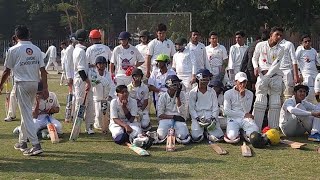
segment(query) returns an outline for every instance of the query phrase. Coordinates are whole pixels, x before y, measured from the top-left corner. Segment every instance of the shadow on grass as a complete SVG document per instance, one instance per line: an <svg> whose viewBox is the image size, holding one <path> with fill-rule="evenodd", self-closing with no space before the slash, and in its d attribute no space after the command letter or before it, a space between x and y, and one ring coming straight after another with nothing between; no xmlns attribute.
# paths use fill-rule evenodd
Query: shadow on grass
<svg viewBox="0 0 320 180"><path fill-rule="evenodd" d="M85 177L92 178L96 177L105 178L131 178L144 179L163 178L167 179L178 178L191 178L190 174L179 172L162 172L157 168L150 168L147 166L142 167L134 165L137 163L156 163L160 166L166 166L171 165L176 166L180 164L197 164L206 161L206 159L185 157L158 157L154 156L146 157L141 157L137 155L116 153L100 153L78 152L54 151L47 151L41 157L30 157L29 159L13 158L0 158L0 172L12 172L44 173L48 173L65 177ZM209 163L221 163L224 161L217 160L211 161Z"/></svg>

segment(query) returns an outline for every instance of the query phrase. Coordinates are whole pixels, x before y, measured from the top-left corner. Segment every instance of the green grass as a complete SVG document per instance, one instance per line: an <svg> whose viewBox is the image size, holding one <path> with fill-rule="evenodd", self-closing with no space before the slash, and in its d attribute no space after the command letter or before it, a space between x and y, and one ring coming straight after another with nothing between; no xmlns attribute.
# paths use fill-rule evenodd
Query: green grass
<svg viewBox="0 0 320 180"><path fill-rule="evenodd" d="M216 179L303 179L316 179L320 177L319 164L319 154L313 150L320 144L306 141L307 136L294 139L303 142L309 143L304 149L300 150L291 149L285 145L274 146L267 149L254 149L254 156L250 158L241 157L240 145L221 144L230 154L223 156L217 155L205 142L198 144L191 144L186 146L178 145L176 152L165 152L165 145L158 145L152 146L149 150L151 157L140 157L125 146L116 145L111 138L110 133L106 136L99 132L92 136L81 134L77 142L69 142L68 139L72 125L63 123L65 135L60 144L53 144L48 140L42 140L42 146L45 151L42 156L34 157L24 157L21 152L13 149L13 145L17 142L17 137L12 134L13 128L20 124L19 120L11 122L5 122L2 120L5 116L4 108L0 108L0 148L0 179L107 179L111 178L120 179ZM61 105L61 112L55 116L62 121L64 117L64 111L67 92L67 87L58 85L60 76L51 74L49 76L49 89L57 94ZM4 102L3 94L0 98L0 102Z"/></svg>

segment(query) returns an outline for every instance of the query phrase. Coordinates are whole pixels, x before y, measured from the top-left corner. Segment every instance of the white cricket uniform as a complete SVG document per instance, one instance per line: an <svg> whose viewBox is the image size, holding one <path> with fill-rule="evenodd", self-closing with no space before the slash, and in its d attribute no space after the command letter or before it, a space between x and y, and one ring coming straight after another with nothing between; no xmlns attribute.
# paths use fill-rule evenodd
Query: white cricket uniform
<svg viewBox="0 0 320 180"><path fill-rule="evenodd" d="M165 81L168 75L176 75L176 72L171 69L168 69L166 73L162 74L160 71L160 69L155 69L151 74L150 78L148 80L148 84L153 86L161 90L161 92L159 93L154 93L154 97L153 98L155 103L157 102L160 95L162 93L167 91L167 88L165 86ZM156 107L157 109L157 104Z"/></svg>
<svg viewBox="0 0 320 180"><path fill-rule="evenodd" d="M193 53L195 58L196 58L196 64L195 62L196 68L195 72L196 72L200 69L207 69L212 73L213 73L208 59L205 45L203 43L199 42L196 44L194 44L190 42L187 45L187 46L192 53Z"/></svg>
<svg viewBox="0 0 320 180"><path fill-rule="evenodd" d="M58 63L56 62L57 54L57 50L55 46L53 45L49 46L49 47L45 55L46 55L47 58L48 56L48 61L45 69L47 70L51 64L52 63L53 63L57 71L59 70L58 67Z"/></svg>
<svg viewBox="0 0 320 180"><path fill-rule="evenodd" d="M87 76L91 82L91 75L89 71L89 61L86 57L86 55L85 51L86 47L80 44L77 44L73 52L74 72L75 72L74 81L75 104L75 113L77 113L80 105L83 104L84 99L85 95L85 87L86 83L82 80L79 74L79 71L84 70L87 75ZM92 87L88 92L85 104L86 104L86 112L94 112L93 98ZM85 118L86 125L86 129L87 131L94 122L94 113L85 113L84 120ZM76 118L77 114L74 114L73 118Z"/></svg>
<svg viewBox="0 0 320 180"><path fill-rule="evenodd" d="M224 72L222 72L222 69L224 60L228 59L228 55L225 47L222 45L218 43L216 47L212 47L212 45L210 45L206 46L206 51L210 66L211 67L213 76L215 77Z"/></svg>
<svg viewBox="0 0 320 180"><path fill-rule="evenodd" d="M280 65L284 55L284 48L278 44L270 48L268 41L262 41L257 44L253 55L252 62L254 68L259 68L260 73L256 83L256 101L255 99L253 114L257 125L261 130L266 107L267 109L267 94L269 94L269 102L268 121L268 125L272 128L277 128L279 124L279 119L281 104L280 96L281 96L283 89L282 85L283 83L282 79L283 73L280 69ZM267 73L263 75L262 73L267 71Z"/></svg>
<svg viewBox="0 0 320 180"><path fill-rule="evenodd" d="M297 64L297 60L295 54L295 48L292 42L291 42L284 39L278 44L284 48L284 55L282 60L281 61L280 68L283 72L283 81L285 86L284 89L284 95L286 99L291 97L293 94L293 88L295 84L294 82L293 73L293 64Z"/></svg>
<svg viewBox="0 0 320 180"><path fill-rule="evenodd" d="M88 59L90 64L95 65L96 58L99 56L102 56L106 58L107 62L110 61L112 55L111 51L109 47L103 44L99 44L101 43L97 44L94 44L87 48L86 53L86 55Z"/></svg>
<svg viewBox="0 0 320 180"><path fill-rule="evenodd" d="M15 84L14 84L10 93L10 97L8 111L6 115L7 118L15 118L16 116L17 103L16 94L16 88ZM9 83L11 83L10 81Z"/></svg>
<svg viewBox="0 0 320 180"><path fill-rule="evenodd" d="M60 108L60 105L57 98L56 94L52 92L49 92L49 96L46 100L42 99L39 100L39 111L42 112L48 112L50 109L58 107ZM38 117L33 119L34 122L37 130L35 131L37 132L42 129L47 127L48 121L46 117L49 115L47 114L39 114ZM50 114L50 119L52 123L53 123L57 130L58 135L63 133L61 123L51 115ZM35 109L35 105L34 103L33 110Z"/></svg>
<svg viewBox="0 0 320 180"><path fill-rule="evenodd" d="M111 61L115 66L115 75L117 87L119 85L126 85L130 84L131 80L131 75L129 76L126 75L126 70L131 67L136 67L136 64L140 62L144 62L143 56L141 54L138 50L138 49L133 46L130 43L129 46L126 50L122 45L115 47L112 53Z"/></svg>
<svg viewBox="0 0 320 180"><path fill-rule="evenodd" d="M305 100L307 100L312 103L315 103L315 99L314 86L315 79L318 73L316 66L318 64L318 58L316 50L313 48L312 48L309 50L303 48L303 46L299 46L296 51L296 55L298 63L298 66L302 74L303 78L303 84L309 87L309 93Z"/></svg>
<svg viewBox="0 0 320 180"><path fill-rule="evenodd" d="M66 73L65 71L66 67L65 69L66 54L66 49L62 49L61 52L61 64L62 72L60 82L60 86L63 82L63 80L66 80Z"/></svg>
<svg viewBox="0 0 320 180"><path fill-rule="evenodd" d="M40 81L39 69L45 66L42 55L41 51L38 47L34 45L29 41L19 41L16 45L10 48L6 57L4 66L7 68L12 70L14 78L15 86L15 90L18 104L21 114L21 130L19 136L19 143L26 142L28 138L33 145L39 144L38 138L36 132L36 128L33 122L32 113L32 107L35 100L38 85L39 79Z"/></svg>
<svg viewBox="0 0 320 180"><path fill-rule="evenodd" d="M296 103L295 97L293 95L292 98L287 99L282 106L280 114L279 126L284 134L287 136L301 136L307 132L312 134L319 133L320 127L320 119L312 116L311 113L313 111L320 111L319 104L317 106L305 100L304 100L300 103Z"/></svg>
<svg viewBox="0 0 320 180"><path fill-rule="evenodd" d="M154 39L148 43L148 50L147 55L150 55L151 57L151 67L154 67L151 69L153 72L153 69L158 69L156 68L156 64L157 64L155 60L156 60L157 56L161 54L165 54L169 56L170 57L172 57L174 54L176 52L174 43L169 39L165 39L164 41L161 41L156 38Z"/></svg>
<svg viewBox="0 0 320 180"><path fill-rule="evenodd" d="M147 44L143 44L141 43L135 46L141 54L144 60L146 60L146 59L148 51L148 46ZM146 61L142 64L142 65L137 68L141 69L144 75L147 73L147 68Z"/></svg>
<svg viewBox="0 0 320 180"><path fill-rule="evenodd" d="M141 108L144 103L144 101L149 99L149 90L148 86L143 83L141 83L141 85L137 87L134 86L133 83L131 83L126 87L128 87L129 95L131 98L136 100L137 102L138 110L138 114L141 118L140 122L141 124L141 128L143 129L147 128L150 124L149 110L147 106L143 111Z"/></svg>
<svg viewBox="0 0 320 180"><path fill-rule="evenodd" d="M66 48L65 53L65 70L67 79L73 79L74 77L74 69L73 56L74 46L71 44Z"/></svg>
<svg viewBox="0 0 320 180"><path fill-rule="evenodd" d="M114 99L113 99L110 104L110 120L109 129L112 134L112 137L115 138L120 135L124 133L125 133L124 128L114 122L114 119L119 119L130 126L133 130L134 131L129 134L130 139L134 139L139 133L140 135L142 131L139 123L135 121L134 121L131 123L126 117L122 108L122 105L118 97ZM138 116L138 109L136 100L129 97L128 98L128 102L127 107L130 112L132 116Z"/></svg>
<svg viewBox="0 0 320 180"><path fill-rule="evenodd" d="M238 44L233 45L230 47L229 58L228 65L228 69L232 69L234 70L234 74L236 74L241 71L240 70L241 63L245 52L247 50L248 46L246 45L241 46L237 43Z"/></svg>
<svg viewBox="0 0 320 180"><path fill-rule="evenodd" d="M219 138L223 136L223 132L220 126L220 124L218 120L219 110L217 98L216 93L212 88L207 87L207 92L203 93L198 90L198 86L195 86L190 92L189 107L189 111L192 119L191 130L191 135L193 139L198 139L202 136L204 132L204 128L200 126L198 121L196 120L197 116L199 118L205 117L204 118L208 119L212 117L216 118L216 125L215 129L207 132L207 136L212 136L216 137L212 139L216 139Z"/></svg>
<svg viewBox="0 0 320 180"><path fill-rule="evenodd" d="M257 131L258 133L259 129L258 127L252 118L244 118L245 114L250 112L252 105L253 97L253 93L250 91L246 89L245 92L245 96L241 98L240 92L236 90L234 88L225 92L224 97L224 113L227 118L227 128L226 132L227 136L230 140L235 140L239 135L239 130L242 128L248 138L252 132Z"/></svg>
<svg viewBox="0 0 320 180"><path fill-rule="evenodd" d="M102 113L101 108L101 100L109 99L108 98L109 96L113 98L115 98L115 85L111 78L110 74L106 69L102 76L95 70L97 75L97 79L96 77L97 82L100 82L97 84L91 84L93 85L92 89L93 93L93 97L95 112L95 120L94 124L96 128L101 128ZM110 108L108 102L108 109Z"/></svg>
<svg viewBox="0 0 320 180"><path fill-rule="evenodd" d="M218 104L219 108L219 114L218 118L220 125L220 126L222 129L226 129L227 125L227 119L228 118L224 117L224 112L223 114L224 110L223 106L224 100L224 95L222 91L219 95L217 95Z"/></svg>
<svg viewBox="0 0 320 180"><path fill-rule="evenodd" d="M170 115L178 115L183 117L186 118L185 115L186 114L185 109L186 102L185 100L185 96L183 92L182 91L180 95L181 105L180 107L177 106L176 101L176 97L171 98L169 94L166 92L160 95L157 107L158 111L158 117L163 114ZM177 139L183 140L187 139L189 136L189 132L187 126L185 122L176 122L172 119L160 119L159 121L159 125L157 131L158 136L160 141L165 139L168 133L169 128L173 127L175 130L175 135Z"/></svg>
<svg viewBox="0 0 320 180"><path fill-rule="evenodd" d="M315 79L314 89L315 93L316 93L320 92L320 73L318 73Z"/></svg>

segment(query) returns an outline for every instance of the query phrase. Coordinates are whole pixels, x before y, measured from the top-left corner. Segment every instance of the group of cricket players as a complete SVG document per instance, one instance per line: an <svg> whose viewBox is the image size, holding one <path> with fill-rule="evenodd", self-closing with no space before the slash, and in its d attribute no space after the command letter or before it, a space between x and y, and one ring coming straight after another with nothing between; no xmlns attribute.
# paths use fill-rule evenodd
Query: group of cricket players
<svg viewBox="0 0 320 180"><path fill-rule="evenodd" d="M151 33L145 30L139 32L140 44L134 46L130 44L131 38L130 32L121 32L118 37L119 43L111 52L109 47L103 44L99 30L94 29L88 34L86 30L80 29L66 42L61 43L61 56L62 74L60 85L68 85L69 94L73 94L73 108L70 119L66 118L65 122L72 122L77 116L81 104L86 106L84 117L86 133L93 134L97 131L107 132L103 125L107 119L108 128L115 143L120 144L130 143L142 148L147 149L154 144L165 142L170 128L174 128L176 141L182 144L187 144L191 142L200 142L205 139L211 142L218 142L237 143L242 139L250 143L257 148L263 148L271 144L280 143L280 132L286 136L301 136L308 133L308 140L320 142L320 108L317 104L320 99L320 78L317 68L319 62L316 50L311 47L311 38L308 34L301 37L301 43L296 49L292 43L283 38L284 30L279 27L274 27L269 30L265 30L250 47L245 44L245 34L242 30L235 33L235 44L230 47L229 54L224 46L218 43L218 33L211 31L208 38L210 43L207 47L200 41L201 37L199 31L191 30L189 42L186 38L179 37L173 42L166 37L167 27L162 23L157 26L155 39L150 39ZM39 78L36 96L32 109L32 113L34 126L31 130L36 130L42 137L46 137L46 116L49 115L57 129L59 136L62 136L62 127L60 122L51 115L60 112L60 106L56 94L52 92L47 92L47 83ZM18 40L17 44L10 48L6 58L5 67L10 68L8 61L15 58L14 53L24 41ZM23 123L13 131L21 136L27 127ZM26 152L26 141L19 141L15 148ZM152 105L155 109L156 121L151 122L149 114ZM10 107L5 121L10 121L16 118ZM107 117L102 113L103 107L102 101L107 101ZM13 72L15 84L11 94L16 94L16 85L19 81ZM40 146L41 151L34 151L26 155L36 155L43 152ZM56 60L49 55L49 61L46 68ZM4 82L3 76L0 85L2 90ZM191 121L191 129L187 125L187 121ZM157 127L157 131L151 131L152 127ZM89 37L90 46L86 45ZM26 136L30 139L28 131Z"/></svg>

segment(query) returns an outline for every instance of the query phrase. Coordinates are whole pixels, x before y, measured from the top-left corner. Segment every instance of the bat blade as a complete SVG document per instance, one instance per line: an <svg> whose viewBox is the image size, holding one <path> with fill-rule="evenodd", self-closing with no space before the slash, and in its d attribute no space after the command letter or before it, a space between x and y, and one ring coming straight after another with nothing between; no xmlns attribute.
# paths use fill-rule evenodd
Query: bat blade
<svg viewBox="0 0 320 180"><path fill-rule="evenodd" d="M58 143L59 143L60 140L59 139L56 128L52 122L51 121L49 116L47 116L47 120L48 122L47 127L51 141L53 144Z"/></svg>
<svg viewBox="0 0 320 180"><path fill-rule="evenodd" d="M150 156L149 152L142 148L136 146L127 142L126 145L137 154L141 156Z"/></svg>
<svg viewBox="0 0 320 180"><path fill-rule="evenodd" d="M166 145L166 151L171 152L176 150L175 143L176 138L175 137L175 130L174 128L170 128L168 131L168 135Z"/></svg>
<svg viewBox="0 0 320 180"><path fill-rule="evenodd" d="M101 124L102 122L101 127L101 129L104 134L106 134L108 129L109 123L109 116L108 105L108 101L106 100L101 100L101 107L102 115Z"/></svg>
<svg viewBox="0 0 320 180"><path fill-rule="evenodd" d="M301 147L306 145L306 143L302 143L288 140L281 140L279 141L283 144L286 144L290 146L291 148L296 149L300 149Z"/></svg>
<svg viewBox="0 0 320 180"><path fill-rule="evenodd" d="M72 141L76 141L79 135L81 128L81 124L83 120L86 106L84 105L80 105L78 109L77 116L75 120L74 121L72 130L70 136L69 140Z"/></svg>
<svg viewBox="0 0 320 180"><path fill-rule="evenodd" d="M251 157L252 156L252 152L249 146L246 145L246 142L243 142L243 145L241 147L242 156L247 157Z"/></svg>
<svg viewBox="0 0 320 180"><path fill-rule="evenodd" d="M73 94L68 94L67 97L66 107L65 116L65 122L70 122L72 119L72 114L71 116L72 112L72 107L73 103L72 105Z"/></svg>
<svg viewBox="0 0 320 180"><path fill-rule="evenodd" d="M209 141L210 146L217 154L222 155L226 155L228 152L217 144L212 142L213 141Z"/></svg>

